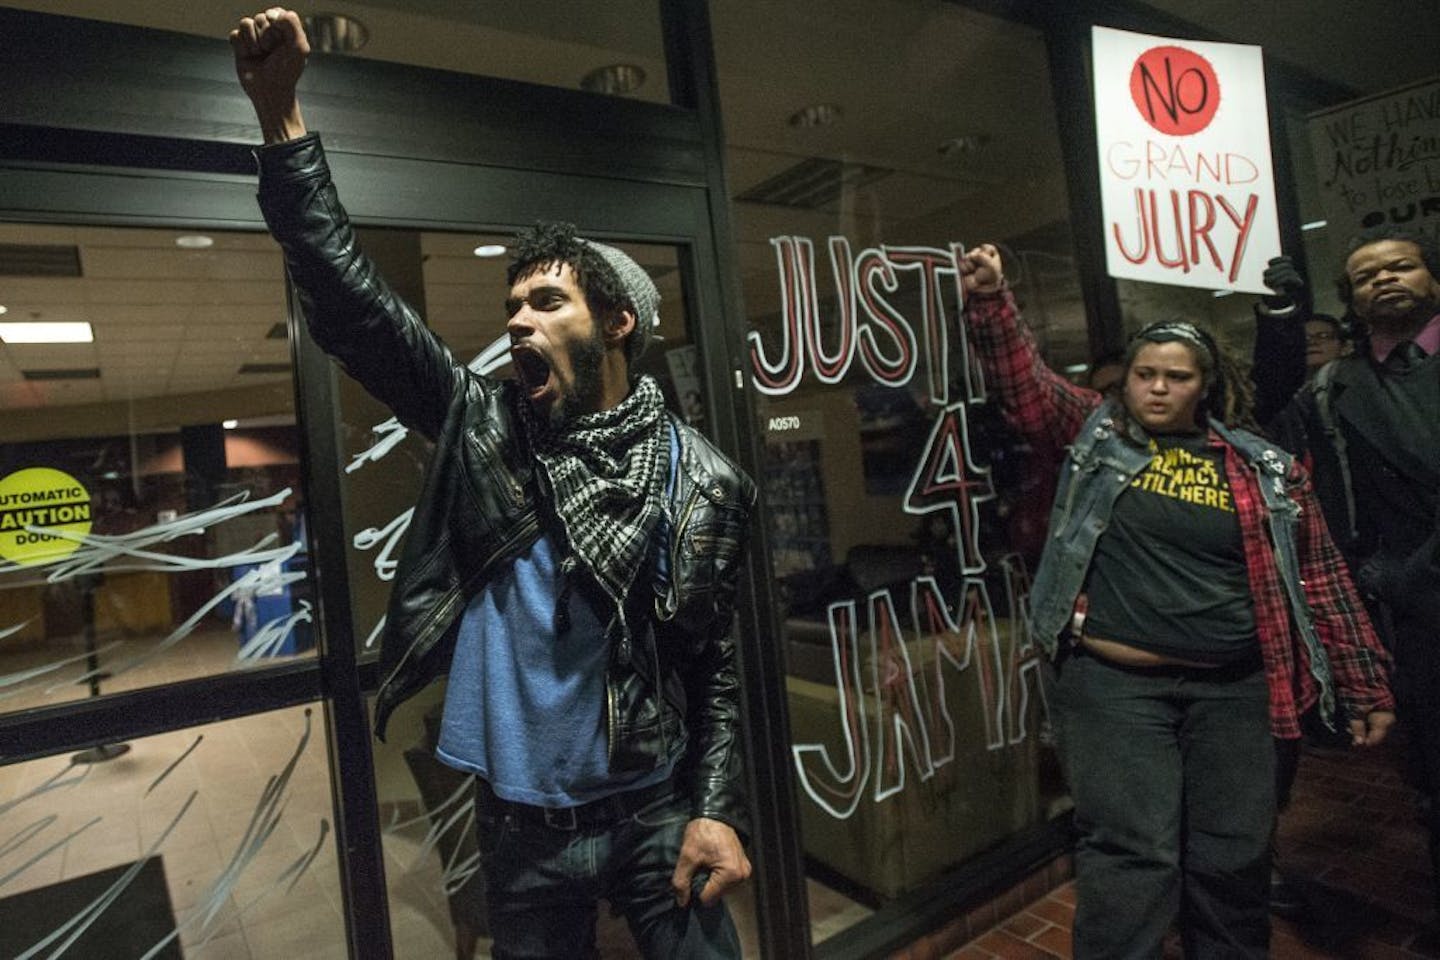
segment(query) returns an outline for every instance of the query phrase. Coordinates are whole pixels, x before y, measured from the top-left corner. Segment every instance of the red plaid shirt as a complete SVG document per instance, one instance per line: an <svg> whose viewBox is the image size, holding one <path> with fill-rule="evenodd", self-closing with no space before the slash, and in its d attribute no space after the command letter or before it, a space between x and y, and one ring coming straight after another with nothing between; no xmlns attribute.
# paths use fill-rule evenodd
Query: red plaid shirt
<svg viewBox="0 0 1440 960"><path fill-rule="evenodd" d="M1334 547L1304 468L1296 463L1289 478L1290 494L1301 506L1296 532L1301 582L1314 617L1316 631L1328 656L1343 720L1362 718L1372 711L1395 709L1388 682L1390 659L1379 643L1338 550ZM1008 422L1033 444L1063 449L1102 399L1098 393L1071 384L1045 366L1029 329L1022 323L1009 290L997 294L970 296L965 307L969 341L984 371L987 386L998 396ZM1309 656L1291 627L1289 607L1267 533L1265 511L1256 475L1235 450L1211 430L1209 443L1224 450L1226 470L1240 525L1258 635L1269 685L1272 731L1276 737L1299 738L1298 716L1316 701L1319 687L1309 668Z"/></svg>

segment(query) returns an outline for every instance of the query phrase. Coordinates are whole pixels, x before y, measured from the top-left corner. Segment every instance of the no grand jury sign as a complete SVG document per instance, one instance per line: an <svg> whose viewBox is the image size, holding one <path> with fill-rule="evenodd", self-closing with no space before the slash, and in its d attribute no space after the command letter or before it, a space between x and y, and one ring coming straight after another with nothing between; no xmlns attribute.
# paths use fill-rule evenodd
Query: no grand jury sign
<svg viewBox="0 0 1440 960"><path fill-rule="evenodd" d="M1208 289L1267 293L1262 273L1268 260L1280 252L1261 49L1253 46L1186 41L1096 27L1092 30L1098 154L1108 273L1116 277Z"/></svg>
<svg viewBox="0 0 1440 960"><path fill-rule="evenodd" d="M91 494L76 479L58 469L35 467L16 471L0 480L0 558L18 565L29 566L60 559L74 552L81 545L77 537L89 534L92 524Z"/></svg>

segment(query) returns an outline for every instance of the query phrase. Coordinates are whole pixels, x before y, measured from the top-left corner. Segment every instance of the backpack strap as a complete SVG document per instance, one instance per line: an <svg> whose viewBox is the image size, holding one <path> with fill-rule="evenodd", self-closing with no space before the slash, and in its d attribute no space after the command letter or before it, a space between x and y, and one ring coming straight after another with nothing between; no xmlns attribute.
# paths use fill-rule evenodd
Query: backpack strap
<svg viewBox="0 0 1440 960"><path fill-rule="evenodd" d="M1334 400L1333 383L1339 364L1339 360L1332 360L1319 369L1312 380L1312 390L1320 423L1326 439L1336 453L1345 499L1347 526L1347 542L1353 543L1357 537L1356 512L1351 472L1344 434L1338 427L1333 410Z"/></svg>

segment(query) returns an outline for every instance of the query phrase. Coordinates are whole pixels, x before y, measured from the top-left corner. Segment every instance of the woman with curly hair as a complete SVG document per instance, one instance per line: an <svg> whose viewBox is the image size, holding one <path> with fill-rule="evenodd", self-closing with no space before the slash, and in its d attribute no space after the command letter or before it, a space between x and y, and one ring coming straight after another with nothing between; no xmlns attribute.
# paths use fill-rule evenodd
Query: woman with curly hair
<svg viewBox="0 0 1440 960"><path fill-rule="evenodd" d="M1264 957L1268 949L1269 840L1275 815L1273 736L1297 739L1299 714L1317 702L1324 722L1347 724L1355 745L1377 745L1394 720L1387 661L1325 526L1302 466L1250 429L1246 379L1208 333L1184 319L1153 323L1136 333L1126 349L1124 380L1108 397L1071 384L1045 366L1014 305L995 246L983 245L968 252L960 263L969 341L1009 422L1033 444L1066 450L1044 549L1029 604L1034 635L1049 655L1045 674L1048 705L1075 807L1077 908L1074 953L1077 958L1159 957L1163 937L1178 915L1186 957Z"/></svg>

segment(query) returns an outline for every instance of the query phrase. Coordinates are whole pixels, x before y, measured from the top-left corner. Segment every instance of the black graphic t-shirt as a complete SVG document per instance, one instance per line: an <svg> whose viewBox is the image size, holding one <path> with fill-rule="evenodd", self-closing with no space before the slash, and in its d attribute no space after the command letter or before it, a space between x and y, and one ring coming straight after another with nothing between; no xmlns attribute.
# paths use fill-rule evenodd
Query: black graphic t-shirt
<svg viewBox="0 0 1440 960"><path fill-rule="evenodd" d="M1253 654L1257 648L1256 627L1246 568L1241 530L1225 471L1223 450L1209 447L1205 434L1157 436L1150 441L1152 460L1115 502L1110 524L1099 538L1087 578L1089 605L1084 633L1170 656L1207 663L1227 663Z"/></svg>

